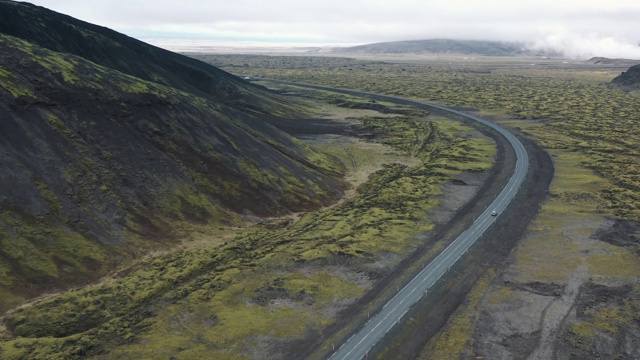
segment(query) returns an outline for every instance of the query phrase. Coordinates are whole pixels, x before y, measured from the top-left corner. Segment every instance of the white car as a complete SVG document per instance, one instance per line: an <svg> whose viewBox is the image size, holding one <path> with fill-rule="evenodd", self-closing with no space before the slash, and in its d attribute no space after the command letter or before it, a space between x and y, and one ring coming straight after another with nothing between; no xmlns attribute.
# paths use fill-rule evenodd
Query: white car
<svg viewBox="0 0 640 360"><path fill-rule="evenodd" d="M497 216L498 215L497 210L496 212L495 210L491 212L491 216Z"/></svg>

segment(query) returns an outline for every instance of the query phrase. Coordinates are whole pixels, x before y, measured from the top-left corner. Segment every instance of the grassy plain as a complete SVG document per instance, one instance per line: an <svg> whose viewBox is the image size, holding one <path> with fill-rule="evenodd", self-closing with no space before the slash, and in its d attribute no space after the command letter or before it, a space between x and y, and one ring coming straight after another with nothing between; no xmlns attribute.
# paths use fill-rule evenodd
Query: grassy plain
<svg viewBox="0 0 640 360"><path fill-rule="evenodd" d="M526 357L535 352L555 351L556 357L640 356L637 341L640 299L640 247L639 243L640 195L640 96L606 86L624 68L550 59L484 58L472 59L450 58L374 58L358 60L343 58L321 58L312 63L308 58L284 57L243 57L241 65L234 56L209 57L211 62L234 72L242 71L246 74L406 96L478 112L535 140L553 156L555 175L547 202L504 268L490 271L470 295L466 304L437 338L432 339L425 347L422 358L462 358L475 355L490 358L505 356ZM554 323L544 306L565 311L566 321L551 329L544 327ZM567 295L575 285L580 289L576 299ZM541 339L549 333L554 334L554 339ZM585 269L586 277L577 276Z"/></svg>
<svg viewBox="0 0 640 360"><path fill-rule="evenodd" d="M358 60L343 58L319 58L312 64L310 58L286 57L248 57L227 55L218 57L202 57L231 72L242 72L254 76L267 77L405 96L457 107L477 109L483 114L494 114L511 119L529 120L515 127L530 127L531 123L544 125L530 129L531 134L546 148L570 150L584 155L583 164L611 182L611 186L600 193L608 199L608 207L615 216L633 219L640 219L640 202L638 197L640 182L640 149L637 145L640 134L638 109L640 98L604 85L624 69L601 67L579 63L567 63L545 59L532 59L511 61L503 59L462 60L456 59L424 61L407 60L403 63L387 63L375 60Z"/></svg>

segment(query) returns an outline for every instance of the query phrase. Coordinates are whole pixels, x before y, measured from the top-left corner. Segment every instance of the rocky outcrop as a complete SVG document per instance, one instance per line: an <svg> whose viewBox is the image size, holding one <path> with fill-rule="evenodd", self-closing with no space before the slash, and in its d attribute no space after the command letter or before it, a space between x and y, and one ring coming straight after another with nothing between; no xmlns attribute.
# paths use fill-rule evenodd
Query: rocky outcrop
<svg viewBox="0 0 640 360"><path fill-rule="evenodd" d="M620 75L613 79L609 86L611 86L620 88L626 91L634 91L640 89L640 64L630 67L626 72L622 72Z"/></svg>

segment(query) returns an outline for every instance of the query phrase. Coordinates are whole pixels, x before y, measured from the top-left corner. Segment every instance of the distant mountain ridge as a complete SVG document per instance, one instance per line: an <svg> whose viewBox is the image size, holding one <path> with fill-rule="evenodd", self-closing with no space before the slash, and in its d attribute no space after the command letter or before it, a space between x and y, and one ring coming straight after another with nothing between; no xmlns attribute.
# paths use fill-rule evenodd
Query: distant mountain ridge
<svg viewBox="0 0 640 360"><path fill-rule="evenodd" d="M588 63L598 65L605 65L628 66L632 66L638 63L638 60L627 59L621 58L615 58L597 57L593 57L586 61Z"/></svg>
<svg viewBox="0 0 640 360"><path fill-rule="evenodd" d="M298 105L207 64L156 48L115 32L30 4L0 0L0 171L0 312L48 289L67 287L95 279L131 258L177 239L176 223L234 225L244 215L271 216L326 206L343 196L343 166L267 123L278 117L296 118L302 112Z"/></svg>
<svg viewBox="0 0 640 360"><path fill-rule="evenodd" d="M437 39L430 39L428 40L418 40L386 42L362 45L350 47L333 49L335 52L342 53L390 54L447 54L470 55L497 56L510 56L531 53L525 47L523 43L508 42L465 40Z"/></svg>

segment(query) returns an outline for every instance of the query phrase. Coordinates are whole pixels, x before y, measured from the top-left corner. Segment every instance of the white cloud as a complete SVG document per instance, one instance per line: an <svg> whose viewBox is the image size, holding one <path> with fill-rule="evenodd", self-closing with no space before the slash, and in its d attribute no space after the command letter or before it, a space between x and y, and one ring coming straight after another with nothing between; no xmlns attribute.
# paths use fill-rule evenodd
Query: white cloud
<svg viewBox="0 0 640 360"><path fill-rule="evenodd" d="M567 57L578 59L587 59L593 57L626 58L629 59L640 59L640 46L629 43L612 37L604 37L593 34L582 35L580 34L571 34L563 31L535 40L532 44L532 48L539 50L551 50L563 53Z"/></svg>
<svg viewBox="0 0 640 360"><path fill-rule="evenodd" d="M488 40L521 41L564 50L571 56L582 57L587 53L602 56L639 58L636 53L640 37L638 22L640 18L640 2L636 0L428 0L333 0L311 1L289 0L235 0L231 1L159 0L152 2L137 0L105 0L101 1L59 0L33 0L38 4L87 21L110 27L136 37L203 38L214 40L278 41L306 43L363 43L415 39L442 38Z"/></svg>

